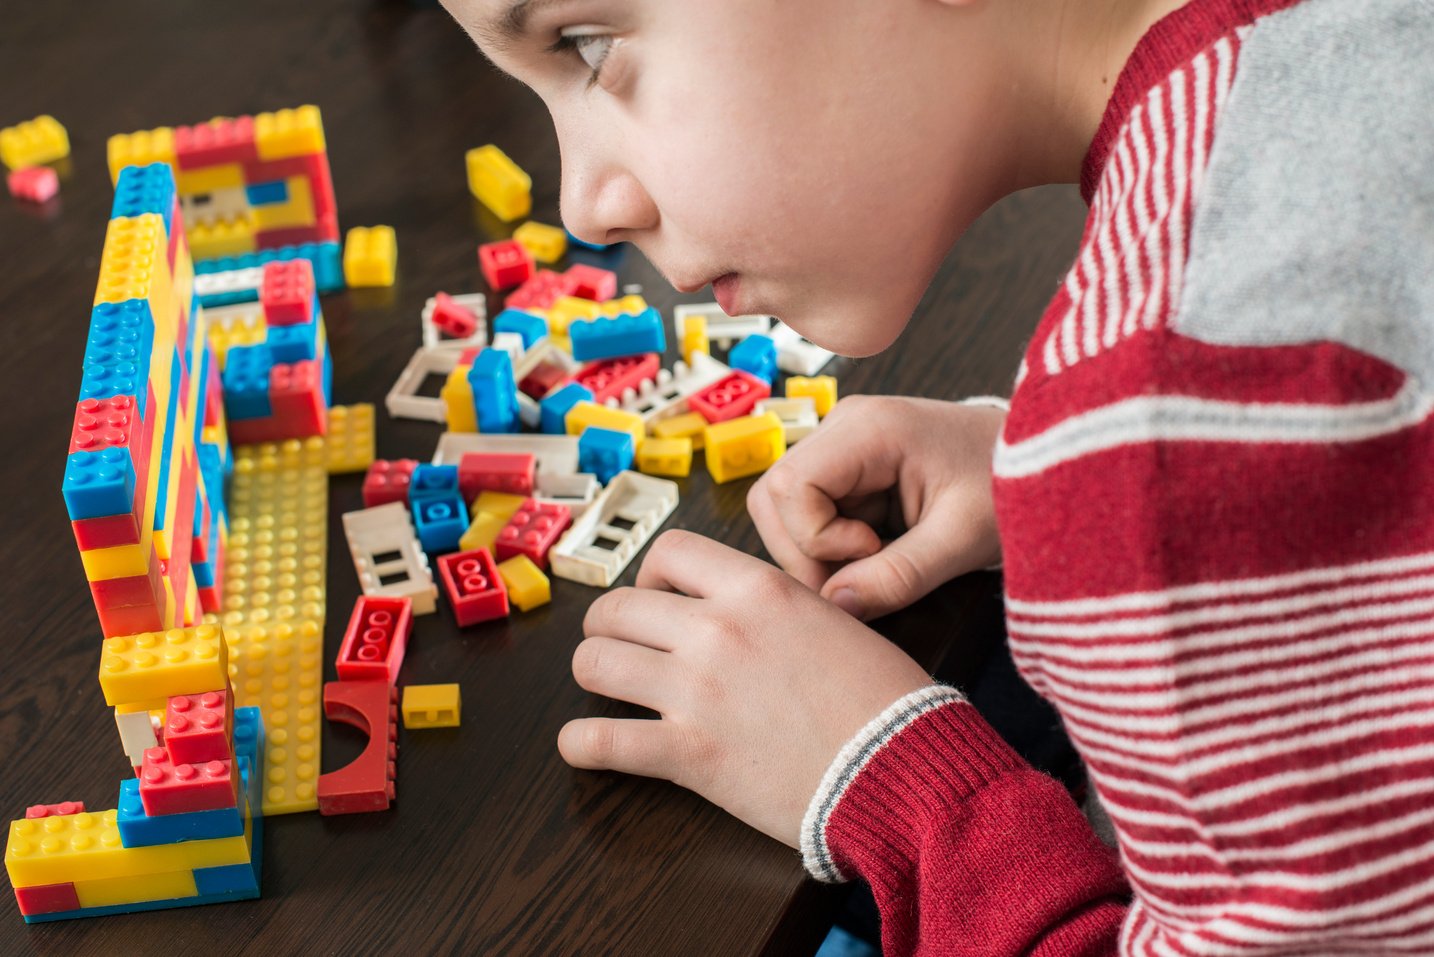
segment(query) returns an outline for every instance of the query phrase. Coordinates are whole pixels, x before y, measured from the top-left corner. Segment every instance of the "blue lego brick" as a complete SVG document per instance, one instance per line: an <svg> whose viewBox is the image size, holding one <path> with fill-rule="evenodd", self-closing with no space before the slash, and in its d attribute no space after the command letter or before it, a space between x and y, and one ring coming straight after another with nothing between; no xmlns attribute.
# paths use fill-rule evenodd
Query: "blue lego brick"
<svg viewBox="0 0 1434 957"><path fill-rule="evenodd" d="M160 459L160 470L158 482L159 495L157 500L153 526L156 530L163 530L166 526L166 519L168 496L166 491L169 487L171 467L177 465L174 461L175 433L181 396L178 386L180 379L180 359L177 351L172 359L171 380L172 385L168 400L168 413L162 440Z"/></svg>
<svg viewBox="0 0 1434 957"><path fill-rule="evenodd" d="M264 778L263 762L267 753L265 743L265 731L260 708L256 706L235 708L232 741L235 754L243 770L246 764L256 771L245 782L248 792L248 800L251 813L256 819L262 815L262 782Z"/></svg>
<svg viewBox="0 0 1434 957"><path fill-rule="evenodd" d="M205 486L208 493L211 512L211 534L217 534L214 527L227 511L224 491L225 473L221 451L217 445L205 443L198 446L197 455L200 470L204 477Z"/></svg>
<svg viewBox="0 0 1434 957"><path fill-rule="evenodd" d="M664 351L666 344L664 328L659 314L655 308L650 307L637 314L572 321L568 330L574 358L583 361L620 357Z"/></svg>
<svg viewBox="0 0 1434 957"><path fill-rule="evenodd" d="M232 420L269 417L272 413L269 391L270 372L274 364L273 355L265 343L246 346L235 346L228 350L222 381L226 416Z"/></svg>
<svg viewBox="0 0 1434 957"><path fill-rule="evenodd" d="M246 197L250 206L257 206L284 203L288 201L289 195L287 183L283 179L266 182L246 185Z"/></svg>
<svg viewBox="0 0 1434 957"><path fill-rule="evenodd" d="M338 241L328 241L287 246L232 256L195 261L195 274L208 274L261 266L270 261L282 261L300 258L309 259L313 266L317 291L323 293L344 288L341 251ZM257 301L257 290L242 292L239 298L230 298L228 302ZM221 304L207 299L201 303L208 306Z"/></svg>
<svg viewBox="0 0 1434 957"><path fill-rule="evenodd" d="M206 347L202 351L196 373L199 377L199 386L197 400L192 411L193 421L192 425L193 433L192 439L194 447L198 448L200 444L206 415L209 392L205 386L214 360L213 351Z"/></svg>
<svg viewBox="0 0 1434 957"><path fill-rule="evenodd" d="M217 293L210 293L204 294L196 292L194 298L195 302L207 309L230 305L258 301L257 289L236 289Z"/></svg>
<svg viewBox="0 0 1434 957"><path fill-rule="evenodd" d="M570 232L565 230L569 244L584 249L601 252L610 248L610 244L591 243L584 240L580 239Z"/></svg>
<svg viewBox="0 0 1434 957"><path fill-rule="evenodd" d="M777 362L777 348L771 337L763 334L753 334L744 338L729 351L728 364L733 368L745 371L771 384L776 374Z"/></svg>
<svg viewBox="0 0 1434 957"><path fill-rule="evenodd" d="M172 227L172 217L176 200L176 185L172 170L167 163L157 162L143 166L128 166L121 170L116 186L111 218L130 217L151 213L159 214L163 218L166 235L170 234Z"/></svg>
<svg viewBox="0 0 1434 957"><path fill-rule="evenodd" d="M541 317L516 309L505 309L495 317L492 328L493 333L516 332L522 337L524 350L529 349L540 339L549 334L547 322Z"/></svg>
<svg viewBox="0 0 1434 957"><path fill-rule="evenodd" d="M141 418L149 416L147 387L155 330L148 302L144 300L130 300L122 303L97 305L93 308L85 351L80 398L106 398L123 395L135 395Z"/></svg>
<svg viewBox="0 0 1434 957"><path fill-rule="evenodd" d="M579 383L568 383L540 400L540 428L543 433L561 435L566 433L565 417L574 405L581 401L594 401L594 392Z"/></svg>
<svg viewBox="0 0 1434 957"><path fill-rule="evenodd" d="M286 326L272 326L268 328L265 341L276 364L288 364L306 360L314 360L317 356L319 322L316 318L310 322Z"/></svg>
<svg viewBox="0 0 1434 957"><path fill-rule="evenodd" d="M127 449L120 448L109 448L96 451L80 451L69 455L62 483L62 492L71 521L129 513L133 507L137 478L134 463Z"/></svg>
<svg viewBox="0 0 1434 957"><path fill-rule="evenodd" d="M579 471L594 474L604 486L619 472L631 468L635 453L633 436L626 432L595 427L588 427L579 435Z"/></svg>
<svg viewBox="0 0 1434 957"><path fill-rule="evenodd" d="M176 843L184 841L240 836L244 830L244 807L242 801L230 808L157 815L146 815L140 796L138 778L128 778L121 782L116 815L121 842L124 847L142 847Z"/></svg>
<svg viewBox="0 0 1434 957"><path fill-rule="evenodd" d="M215 583L213 562L193 562L191 566L191 574L196 587L201 588L213 587Z"/></svg>
<svg viewBox="0 0 1434 957"><path fill-rule="evenodd" d="M511 358L506 351L495 349L486 349L478 354L468 374L468 380L473 391L478 428L481 433L511 433L519 431L517 392Z"/></svg>
<svg viewBox="0 0 1434 957"><path fill-rule="evenodd" d="M332 408L333 376L333 364L331 351L325 347L324 353L322 385L325 408Z"/></svg>
<svg viewBox="0 0 1434 957"><path fill-rule="evenodd" d="M421 463L415 467L410 476L409 498L411 503L424 499L439 498L459 494L459 469L457 465L440 465Z"/></svg>
<svg viewBox="0 0 1434 957"><path fill-rule="evenodd" d="M469 525L468 511L461 495L455 492L447 496L421 499L412 504L414 524L421 544L426 554L432 556L457 550L459 540Z"/></svg>
<svg viewBox="0 0 1434 957"><path fill-rule="evenodd" d="M193 874L199 894L204 895L251 891L257 895L259 888L252 864L244 863L230 865L214 866L194 869Z"/></svg>

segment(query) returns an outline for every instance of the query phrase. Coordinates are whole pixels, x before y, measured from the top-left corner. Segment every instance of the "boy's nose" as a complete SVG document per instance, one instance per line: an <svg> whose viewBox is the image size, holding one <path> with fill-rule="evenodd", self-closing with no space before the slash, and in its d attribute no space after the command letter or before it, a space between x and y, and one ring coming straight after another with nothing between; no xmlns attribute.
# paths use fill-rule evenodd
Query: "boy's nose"
<svg viewBox="0 0 1434 957"><path fill-rule="evenodd" d="M560 204L562 218L566 228L583 241L604 244L639 238L639 234L656 228L659 218L656 203L636 176L626 168L600 159L581 147L572 151L564 150Z"/></svg>

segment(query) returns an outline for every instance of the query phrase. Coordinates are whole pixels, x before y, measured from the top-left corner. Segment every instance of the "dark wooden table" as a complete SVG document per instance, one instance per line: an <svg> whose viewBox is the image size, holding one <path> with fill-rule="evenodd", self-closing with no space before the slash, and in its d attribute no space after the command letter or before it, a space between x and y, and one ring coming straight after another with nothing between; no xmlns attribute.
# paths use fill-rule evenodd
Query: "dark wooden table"
<svg viewBox="0 0 1434 957"><path fill-rule="evenodd" d="M432 292L480 290L474 244L501 236L501 226L475 207L465 187L463 151L496 141L534 176L535 218L555 223L559 176L556 142L545 109L527 90L493 72L442 9L388 2L262 0L249 3L58 0L8 5L0 21L0 126L52 112L68 127L74 148L58 201L37 209L0 195L0 363L5 438L0 470L5 666L0 671L0 814L8 822L31 803L81 799L92 809L112 808L126 764L95 680L99 633L59 491L98 259L111 200L104 146L109 134L313 102L322 106L342 225L393 224L399 235L399 284L390 292L328 296L323 303L336 370L335 401L378 403L418 342L418 308ZM557 581L551 607L460 634L444 609L419 621L404 670L406 682L461 682L465 704L462 729L402 736L397 807L391 813L331 818L306 813L268 821L262 901L27 927L11 904L0 903L0 954L266 951L277 953L691 954L802 953L814 950L840 897L804 879L797 855L668 783L570 770L553 746L559 726L576 715L626 711L577 689L568 666L593 589ZM1084 211L1072 189L1048 189L1013 197L982 219L953 252L903 339L879 358L833 364L843 390L949 397L1007 390L1025 340L1071 257ZM932 667L949 649L972 664L1000 647L998 580L977 575L955 583L880 627ZM697 529L743 549L761 549L743 504L747 481L714 488L699 465L669 526ZM331 483L328 643L332 654L357 592L337 516L361 504L356 475ZM379 456L429 457L439 429L379 415ZM617 268L667 314L678 298L633 249ZM362 747L357 733L326 728L325 768L339 767Z"/></svg>

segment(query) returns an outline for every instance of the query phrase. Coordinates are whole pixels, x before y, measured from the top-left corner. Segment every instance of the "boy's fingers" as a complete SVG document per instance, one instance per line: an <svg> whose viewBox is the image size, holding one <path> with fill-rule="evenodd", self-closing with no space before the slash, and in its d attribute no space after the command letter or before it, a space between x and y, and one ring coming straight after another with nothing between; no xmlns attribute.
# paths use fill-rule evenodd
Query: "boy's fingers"
<svg viewBox="0 0 1434 957"><path fill-rule="evenodd" d="M805 555L788 533L769 495L761 484L757 483L752 486L747 499L748 510L757 531L771 557L782 569L814 591L819 590L830 574L831 570L827 563L818 561Z"/></svg>
<svg viewBox="0 0 1434 957"><path fill-rule="evenodd" d="M583 621L583 635L617 638L663 652L673 652L680 636L691 631L690 624L696 622L698 611L692 599L669 591L625 587L611 590L600 596L591 603Z"/></svg>
<svg viewBox="0 0 1434 957"><path fill-rule="evenodd" d="M761 479L789 536L806 557L818 561L847 561L873 554L880 546L880 540L870 526L839 514L837 501L883 491L895 485L897 478L893 467L875 455L876 443L864 443L859 449L840 441L841 433L831 432L809 446L800 445Z"/></svg>
<svg viewBox="0 0 1434 957"><path fill-rule="evenodd" d="M559 732L557 744L562 758L573 767L594 770L605 769L652 777L671 779L678 770L674 765L671 729L666 721L655 719L582 718L568 722Z"/></svg>
<svg viewBox="0 0 1434 957"><path fill-rule="evenodd" d="M698 598L712 598L741 587L734 567L753 558L704 536L674 528L659 535L652 543L639 569L636 581L637 588L672 591Z"/></svg>
<svg viewBox="0 0 1434 957"><path fill-rule="evenodd" d="M668 654L639 644L603 636L588 637L576 647L572 661L572 671L578 685L589 692L628 702L664 713L670 696L673 658Z"/></svg>

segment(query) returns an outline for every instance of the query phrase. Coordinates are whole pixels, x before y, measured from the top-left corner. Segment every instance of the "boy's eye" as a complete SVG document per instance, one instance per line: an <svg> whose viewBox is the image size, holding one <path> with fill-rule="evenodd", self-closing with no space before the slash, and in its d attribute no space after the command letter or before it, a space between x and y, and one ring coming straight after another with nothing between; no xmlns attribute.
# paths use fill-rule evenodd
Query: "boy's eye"
<svg viewBox="0 0 1434 957"><path fill-rule="evenodd" d="M555 52L575 51L592 73L591 83L596 82L603 64L612 48L613 38L610 34L598 32L600 28L592 27L573 27L561 32L557 41L550 49Z"/></svg>

